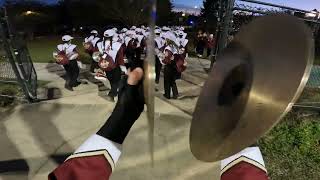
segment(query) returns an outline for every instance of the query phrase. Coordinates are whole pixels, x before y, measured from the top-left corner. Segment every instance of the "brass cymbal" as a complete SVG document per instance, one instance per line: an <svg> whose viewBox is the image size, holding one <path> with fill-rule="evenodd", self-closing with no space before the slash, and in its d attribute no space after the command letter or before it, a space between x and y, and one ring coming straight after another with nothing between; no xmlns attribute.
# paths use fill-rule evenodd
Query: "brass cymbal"
<svg viewBox="0 0 320 180"><path fill-rule="evenodd" d="M148 119L153 121L154 119L154 115L155 109L154 111L155 101L155 72L154 57L147 57L145 61L144 62L144 79L143 83L144 87L144 93L145 101L147 108L147 117Z"/></svg>
<svg viewBox="0 0 320 180"><path fill-rule="evenodd" d="M144 83L143 81L144 88L144 92L145 102L147 106L147 111L148 129L149 151L150 151L152 166L154 163L154 130L155 108L155 75L156 77L155 68L155 45L154 41L155 37L154 31L155 27L155 19L151 19L149 27L151 29L149 37L147 41L147 53L146 58L144 61ZM150 1L150 4L152 8L152 13L156 8L156 1Z"/></svg>
<svg viewBox="0 0 320 180"><path fill-rule="evenodd" d="M271 15L258 18L247 25L242 29L219 57L207 81L204 86L196 107L191 125L190 136L190 147L192 152L197 159L208 162L219 161L235 154L254 143L274 126L290 111L293 105L301 94L308 80L313 63L314 48L312 34L309 28L300 20L294 17L286 15Z"/></svg>

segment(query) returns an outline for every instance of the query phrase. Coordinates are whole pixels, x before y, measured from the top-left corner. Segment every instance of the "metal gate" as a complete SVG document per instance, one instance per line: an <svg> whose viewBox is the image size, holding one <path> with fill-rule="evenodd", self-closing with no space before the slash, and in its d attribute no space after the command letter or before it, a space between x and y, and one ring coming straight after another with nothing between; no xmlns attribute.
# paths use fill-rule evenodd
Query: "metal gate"
<svg viewBox="0 0 320 180"><path fill-rule="evenodd" d="M14 33L13 32L9 25L5 10L3 10L0 22L0 87L9 86L17 92L14 93L0 92L0 96L12 98L15 97L29 102L33 102L37 100L37 75L28 51L27 46L25 42L22 34Z"/></svg>
<svg viewBox="0 0 320 180"><path fill-rule="evenodd" d="M220 5L218 23L216 51L216 56L226 47L228 43L233 37L240 29L244 25L250 22L255 18L270 14L280 13L284 13L288 14L293 15L305 21L313 31L314 38L318 37L319 30L320 26L320 13L317 11L308 11L274 4L253 0L220 0ZM319 61L314 64L309 80L302 96L298 102L295 107L303 108L311 110L320 110L320 98L316 99L320 96L320 66ZM319 49L317 49L318 53L319 54Z"/></svg>

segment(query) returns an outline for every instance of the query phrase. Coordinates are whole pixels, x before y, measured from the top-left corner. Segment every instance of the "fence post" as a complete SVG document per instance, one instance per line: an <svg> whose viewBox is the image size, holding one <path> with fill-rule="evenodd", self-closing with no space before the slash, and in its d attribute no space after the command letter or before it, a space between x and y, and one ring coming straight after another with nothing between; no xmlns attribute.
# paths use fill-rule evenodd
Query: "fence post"
<svg viewBox="0 0 320 180"><path fill-rule="evenodd" d="M215 55L212 54L211 58L211 62L210 69L211 69L213 65L216 58L227 45L228 37L230 29L233 16L233 11L235 0L231 0L223 1L225 0L220 0L220 6L218 18L217 34L216 35L217 39L216 40Z"/></svg>

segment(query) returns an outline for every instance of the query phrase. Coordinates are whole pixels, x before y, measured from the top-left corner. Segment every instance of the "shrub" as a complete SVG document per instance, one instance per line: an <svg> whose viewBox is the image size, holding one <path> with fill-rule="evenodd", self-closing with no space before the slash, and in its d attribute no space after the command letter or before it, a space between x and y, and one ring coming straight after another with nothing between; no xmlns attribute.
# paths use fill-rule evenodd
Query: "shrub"
<svg viewBox="0 0 320 180"><path fill-rule="evenodd" d="M11 105L14 101L15 100L14 96L16 96L18 94L19 88L17 85L7 84L0 84L0 107L5 107Z"/></svg>

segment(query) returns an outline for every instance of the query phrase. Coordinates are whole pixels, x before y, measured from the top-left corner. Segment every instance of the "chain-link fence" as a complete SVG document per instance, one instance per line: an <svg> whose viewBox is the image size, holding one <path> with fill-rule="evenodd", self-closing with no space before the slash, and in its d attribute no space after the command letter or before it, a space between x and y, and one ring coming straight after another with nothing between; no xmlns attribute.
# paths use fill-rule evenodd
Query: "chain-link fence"
<svg viewBox="0 0 320 180"><path fill-rule="evenodd" d="M220 16L221 18L220 27L220 34L217 45L218 53L232 40L234 35L240 30L242 26L249 23L255 18L270 14L280 13L284 13L288 14L293 15L305 21L306 24L312 29L316 45L316 59L309 80L302 96L296 106L309 109L320 109L320 64L318 60L320 56L318 38L319 40L320 14L317 10L312 11L308 11L289 7L252 0L228 0L228 3L224 4L221 8L220 13L224 13Z"/></svg>
<svg viewBox="0 0 320 180"><path fill-rule="evenodd" d="M10 101L15 98L22 100L33 101L37 99L37 75L35 70L27 48L25 42L22 37L17 34L12 33L7 20L5 14L3 14L0 21L0 103Z"/></svg>

